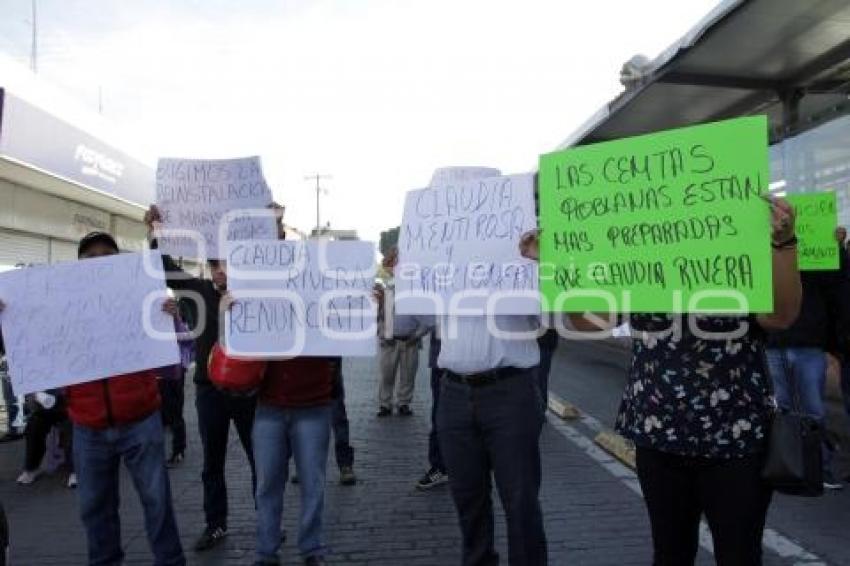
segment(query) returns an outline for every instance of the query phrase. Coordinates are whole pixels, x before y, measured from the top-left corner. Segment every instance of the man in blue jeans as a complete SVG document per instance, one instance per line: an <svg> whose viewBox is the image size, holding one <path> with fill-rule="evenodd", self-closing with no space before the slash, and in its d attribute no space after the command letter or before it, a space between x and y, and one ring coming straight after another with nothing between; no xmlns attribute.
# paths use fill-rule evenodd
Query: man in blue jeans
<svg viewBox="0 0 850 566"><path fill-rule="evenodd" d="M73 425L73 457L78 480L78 494L81 518L86 531L89 565L115 565L123 563L119 508L119 472L122 461L129 472L143 508L145 528L156 566L183 566L185 561L173 509L170 487L165 461L164 436L159 408L160 401L155 370L147 370L71 385L65 388L68 415ZM82 259L118 254L118 245L108 233L92 232L79 242L78 257ZM176 303L170 301L164 309L176 315ZM0 299L0 311L5 307Z"/></svg>
<svg viewBox="0 0 850 566"><path fill-rule="evenodd" d="M838 272L825 272L803 271L800 273L803 292L803 301L798 318L791 327L783 331L769 333L767 343L767 358L777 403L784 410L794 409L798 398L800 411L816 419L825 426L826 351L835 347L834 330L844 324L842 306L843 296L848 292L846 283ZM832 449L825 438L823 447L824 485L825 489L842 489L842 484L835 480L832 468Z"/></svg>
<svg viewBox="0 0 850 566"><path fill-rule="evenodd" d="M260 390L253 431L253 446L257 477L257 532L256 565L278 565L280 560L279 553L281 542L281 518L283 510L283 497L288 476L290 456L294 456L301 496L298 547L305 566L323 565L325 549L322 539L324 496L327 459L329 449L334 383L338 371L338 361L327 358L294 358L269 363Z"/></svg>

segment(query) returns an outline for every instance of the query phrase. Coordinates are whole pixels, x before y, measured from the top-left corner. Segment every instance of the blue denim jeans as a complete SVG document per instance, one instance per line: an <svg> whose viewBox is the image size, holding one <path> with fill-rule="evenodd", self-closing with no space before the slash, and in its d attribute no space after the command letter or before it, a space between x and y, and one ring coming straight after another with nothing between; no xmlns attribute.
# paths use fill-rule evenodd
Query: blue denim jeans
<svg viewBox="0 0 850 566"><path fill-rule="evenodd" d="M256 552L258 561L276 563L281 543L281 518L283 510L283 496L288 477L290 455L294 456L301 496L298 548L303 558L323 554L322 533L322 519L324 500L326 469L330 438L332 405L326 405L317 407L285 409L259 403L255 416L253 432L254 457L257 474L257 547Z"/></svg>
<svg viewBox="0 0 850 566"><path fill-rule="evenodd" d="M159 411L136 423L100 430L74 425L73 451L78 483L78 493L81 517L87 534L89 565L109 566L122 564L124 555L121 545L119 506L119 469L122 459L129 472L143 507L147 537L157 566L185 565L185 561L173 509L169 482L165 462L164 436Z"/></svg>
<svg viewBox="0 0 850 566"><path fill-rule="evenodd" d="M841 388L845 412L850 416L850 356L845 355L845 357L841 365Z"/></svg>
<svg viewBox="0 0 850 566"><path fill-rule="evenodd" d="M539 493L542 476L539 442L544 416L542 397L539 390L536 368L517 370L515 374L487 385L469 386L443 378L437 417L437 427L441 450L449 477L450 490L458 513L463 541L463 566L493 566L499 564L499 557L494 548L494 520L491 490L493 478L506 515L509 561L512 566L534 566L547 564L547 549Z"/></svg>
<svg viewBox="0 0 850 566"><path fill-rule="evenodd" d="M818 348L772 348L767 350L767 358L777 403L784 411L794 407L794 392L790 384L796 385L800 411L824 424L826 416L825 399L826 373L826 357L824 351ZM831 472L831 450L824 442L823 451L824 471L828 476Z"/></svg>

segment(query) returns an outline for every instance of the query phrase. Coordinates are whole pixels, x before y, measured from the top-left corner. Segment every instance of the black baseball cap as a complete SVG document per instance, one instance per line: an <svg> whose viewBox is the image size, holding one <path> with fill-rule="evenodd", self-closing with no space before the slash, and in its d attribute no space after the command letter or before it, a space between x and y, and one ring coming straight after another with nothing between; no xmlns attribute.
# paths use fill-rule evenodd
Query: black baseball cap
<svg viewBox="0 0 850 566"><path fill-rule="evenodd" d="M78 245L78 258L84 254L92 245L99 242L107 245L113 248L116 252L120 251L118 245L113 237L109 233L98 231L93 231L84 236L80 241Z"/></svg>

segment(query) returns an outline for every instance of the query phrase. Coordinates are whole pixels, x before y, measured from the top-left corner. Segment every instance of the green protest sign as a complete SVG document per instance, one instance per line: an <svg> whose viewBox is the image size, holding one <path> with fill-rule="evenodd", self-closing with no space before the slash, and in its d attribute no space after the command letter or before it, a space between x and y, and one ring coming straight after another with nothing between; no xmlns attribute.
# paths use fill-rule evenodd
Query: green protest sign
<svg viewBox="0 0 850 566"><path fill-rule="evenodd" d="M838 245L834 235L837 227L837 209L836 196L834 192L812 193L793 194L786 197L790 204L794 207L796 214L795 232L798 239L798 267L802 270L837 270L839 266Z"/></svg>
<svg viewBox="0 0 850 566"><path fill-rule="evenodd" d="M603 311L634 312L771 312L773 305L769 206L762 196L768 193L767 119L763 115L667 131L559 151L541 156L539 174L541 240L540 286L544 310L564 312Z"/></svg>

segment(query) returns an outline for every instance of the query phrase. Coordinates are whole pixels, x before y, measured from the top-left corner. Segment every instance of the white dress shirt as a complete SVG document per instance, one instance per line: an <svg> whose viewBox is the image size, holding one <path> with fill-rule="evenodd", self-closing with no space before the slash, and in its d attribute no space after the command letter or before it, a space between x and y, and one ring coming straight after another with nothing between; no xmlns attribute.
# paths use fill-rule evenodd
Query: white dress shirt
<svg viewBox="0 0 850 566"><path fill-rule="evenodd" d="M443 316L439 317L440 325L441 347L437 363L438 367L460 374L471 374L506 367L528 368L538 365L540 360L539 348L536 338L536 332L540 325L539 317L527 315L496 315L491 317L491 324L504 333L511 333L513 336L494 336L488 324L488 316L459 316L455 317Z"/></svg>

